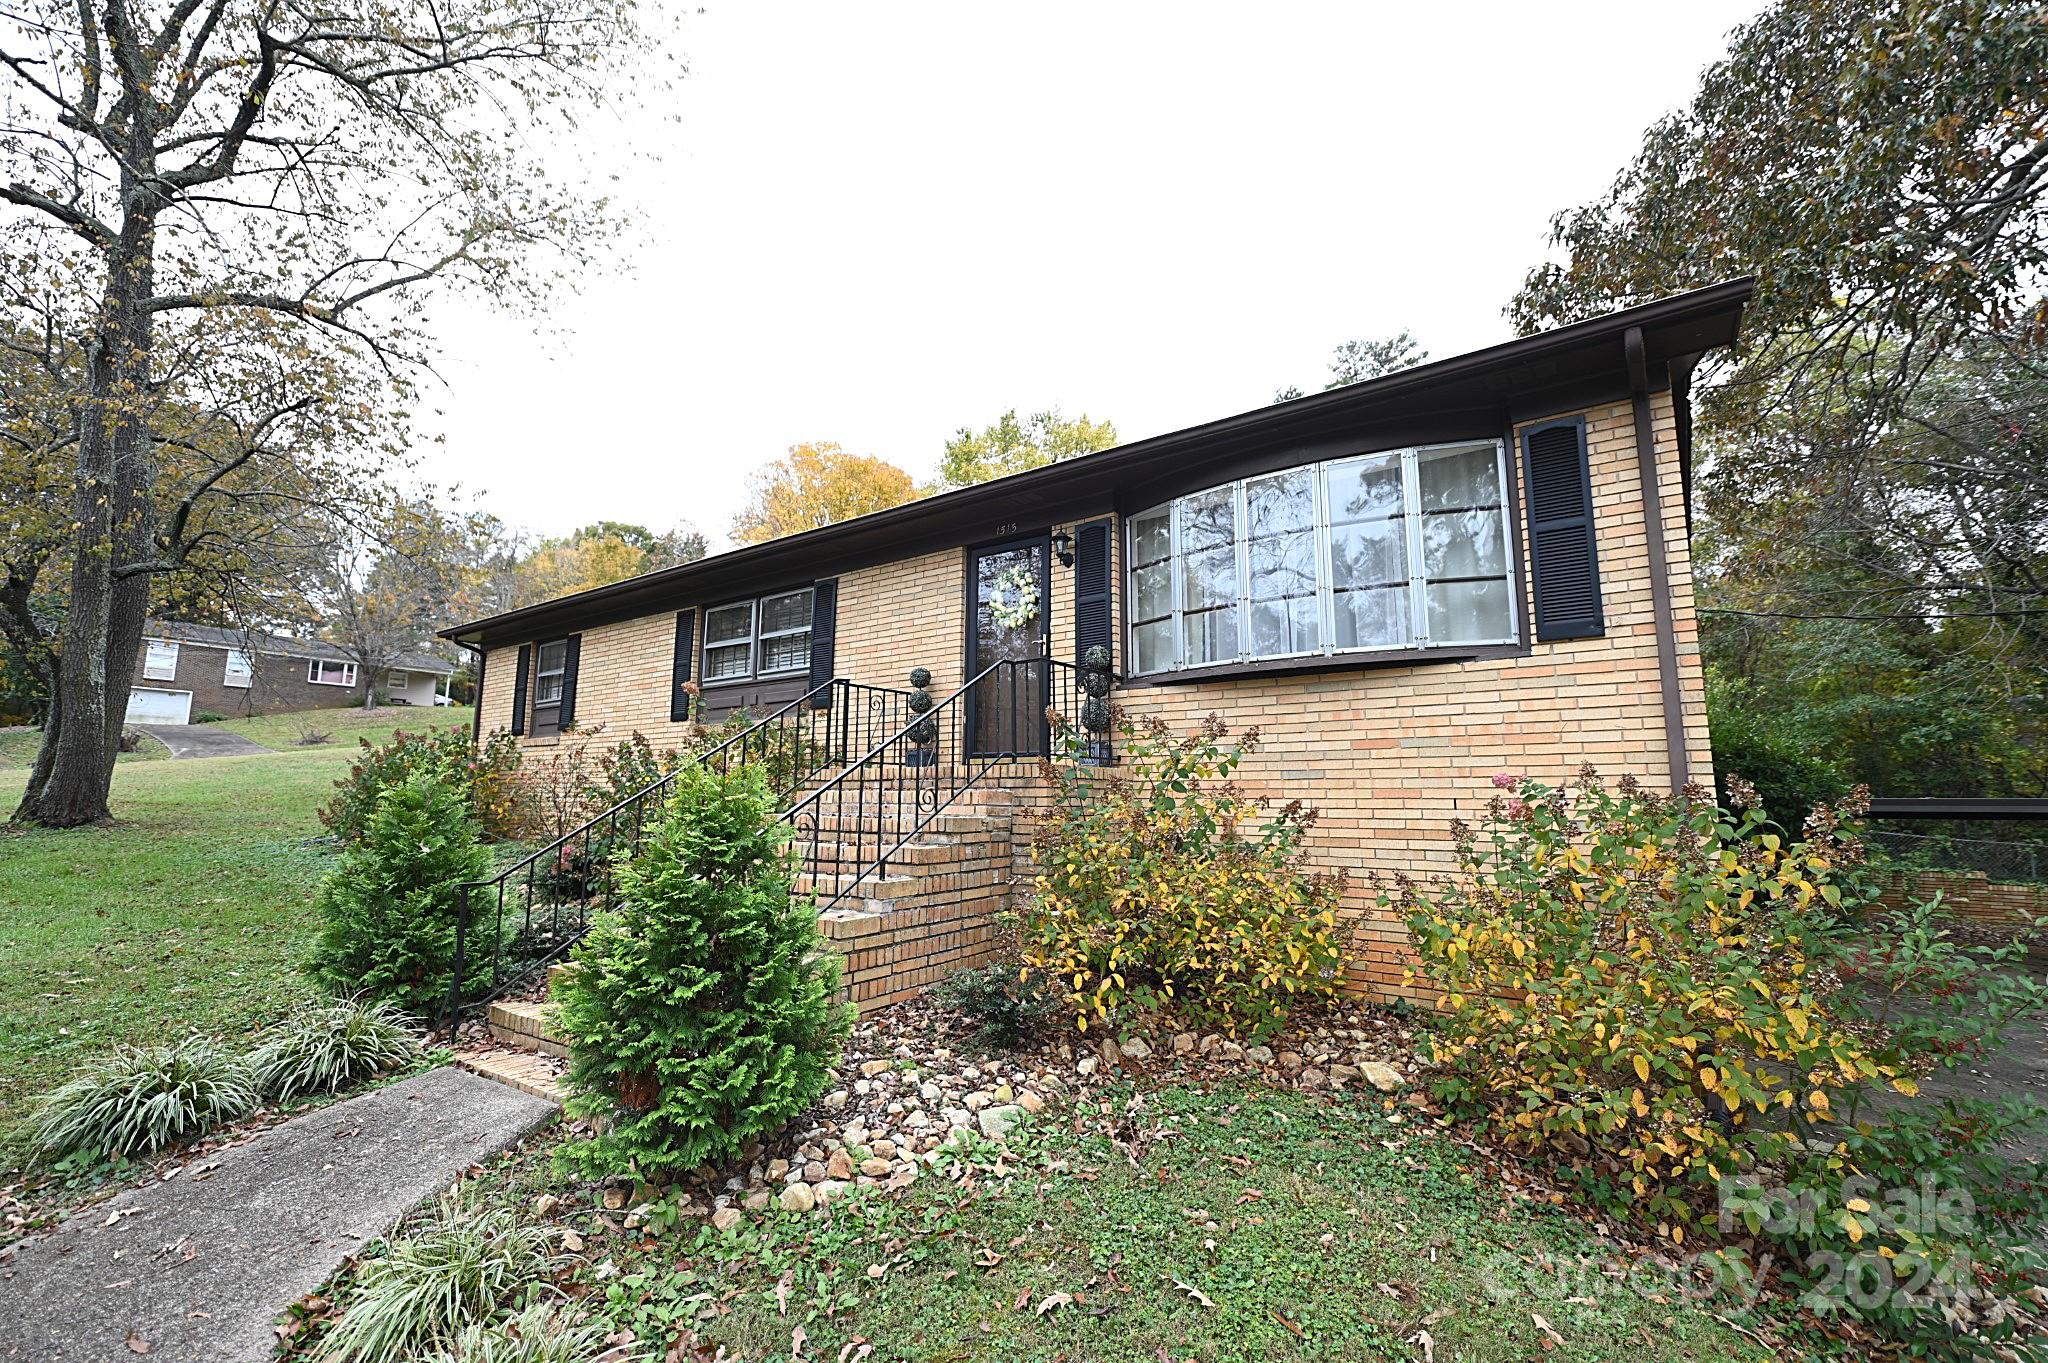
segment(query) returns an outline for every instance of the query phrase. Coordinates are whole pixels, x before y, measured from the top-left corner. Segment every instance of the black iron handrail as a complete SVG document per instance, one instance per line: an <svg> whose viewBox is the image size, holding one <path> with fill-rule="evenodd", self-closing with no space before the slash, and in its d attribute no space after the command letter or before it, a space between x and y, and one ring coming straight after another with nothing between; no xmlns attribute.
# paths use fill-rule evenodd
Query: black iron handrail
<svg viewBox="0 0 2048 1363"><path fill-rule="evenodd" d="M591 911L612 899L616 858L637 850L649 823L648 814L667 799L681 770L702 765L726 772L743 765L763 765L778 796L788 797L825 771L873 751L881 735L898 731L909 717L910 692L834 678L715 745L693 753L675 767L582 824L489 876L459 885L451 986L442 1021L452 1024L463 1011L480 1006L554 962L587 932Z"/></svg>
<svg viewBox="0 0 2048 1363"><path fill-rule="evenodd" d="M886 876L889 861L949 807L1002 763L1051 757L1053 738L1050 716L1057 712L1071 723L1083 696L1078 671L1071 663L1042 657L995 662L895 731L790 807L782 817L791 825L800 870L808 876L820 910L829 909L871 877Z"/></svg>

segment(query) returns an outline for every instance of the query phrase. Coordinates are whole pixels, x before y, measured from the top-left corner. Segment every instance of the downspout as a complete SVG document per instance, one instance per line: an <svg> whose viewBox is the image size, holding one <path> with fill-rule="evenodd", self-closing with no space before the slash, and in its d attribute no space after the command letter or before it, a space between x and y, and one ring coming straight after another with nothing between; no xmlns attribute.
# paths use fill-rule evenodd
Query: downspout
<svg viewBox="0 0 2048 1363"><path fill-rule="evenodd" d="M1623 339L1632 399L1640 490L1643 503L1654 623L1669 769L1673 792L1682 791L1690 779L1664 520L1654 440L1653 418L1644 337L1640 327L1629 327Z"/></svg>
<svg viewBox="0 0 2048 1363"><path fill-rule="evenodd" d="M475 660L475 687L474 691L471 740L473 745L480 742L482 705L484 697L485 664L486 654L481 646L461 642L460 646L473 655Z"/></svg>

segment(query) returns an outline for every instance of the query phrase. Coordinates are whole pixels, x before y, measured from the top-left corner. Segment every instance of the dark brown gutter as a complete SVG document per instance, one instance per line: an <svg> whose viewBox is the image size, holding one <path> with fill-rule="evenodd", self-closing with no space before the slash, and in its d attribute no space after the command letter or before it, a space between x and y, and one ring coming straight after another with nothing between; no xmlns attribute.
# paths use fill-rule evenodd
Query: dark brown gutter
<svg viewBox="0 0 2048 1363"><path fill-rule="evenodd" d="M1503 406L1519 421L1586 404L1588 385L1611 385L1615 399L1626 389L1613 346L1630 327L1641 332L1651 372L1663 379L1669 360L1731 343L1753 281L1738 279L1367 381L1269 406L835 524L443 630L444 639L488 647L536 638L550 631L698 604L712 593L797 584L860 565L991 537L1000 524L1043 524L1072 513L1098 514L1135 486L1208 474L1204 466L1244 454L1328 441L1392 413L1453 412L1474 431L1492 429Z"/></svg>
<svg viewBox="0 0 2048 1363"><path fill-rule="evenodd" d="M1632 397L1639 482L1643 501L1653 614L1671 786L1676 793L1690 781L1690 776L1668 562L1665 523L1661 503L1646 349L1642 328L1631 325L1624 334L1624 349Z"/></svg>

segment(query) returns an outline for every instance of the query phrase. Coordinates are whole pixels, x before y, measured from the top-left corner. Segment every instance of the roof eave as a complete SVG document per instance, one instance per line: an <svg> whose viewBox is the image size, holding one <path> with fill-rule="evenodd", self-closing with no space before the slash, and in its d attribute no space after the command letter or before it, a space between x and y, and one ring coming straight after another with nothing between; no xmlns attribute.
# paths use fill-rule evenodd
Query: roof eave
<svg viewBox="0 0 2048 1363"><path fill-rule="evenodd" d="M1309 426L1345 413L1389 405L1407 397L1579 351L1595 354L1608 339L1615 343L1611 364L1621 367L1620 339L1632 328L1641 328L1652 341L1652 360L1660 367L1672 357L1731 344L1755 282L1746 276L1354 384L1260 408L848 520L520 608L441 631L439 637L466 647L487 647L492 639L534 635L636 597L657 598L683 595L692 579L783 561L796 562L868 536L951 517L966 518L981 505L1016 501L1075 478L1093 480L1175 450L1228 440L1259 429Z"/></svg>

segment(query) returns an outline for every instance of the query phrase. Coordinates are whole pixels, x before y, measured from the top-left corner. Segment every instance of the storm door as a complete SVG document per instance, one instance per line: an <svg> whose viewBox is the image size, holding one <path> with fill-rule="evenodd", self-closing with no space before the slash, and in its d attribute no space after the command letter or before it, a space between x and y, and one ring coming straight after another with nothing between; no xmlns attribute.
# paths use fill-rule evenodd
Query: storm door
<svg viewBox="0 0 2048 1363"><path fill-rule="evenodd" d="M1050 603L1047 536L1043 534L970 550L969 582L970 606L967 675L973 679L995 664L1005 663L976 684L969 697L969 725L974 756L1038 757L1047 753L1048 638Z"/></svg>

